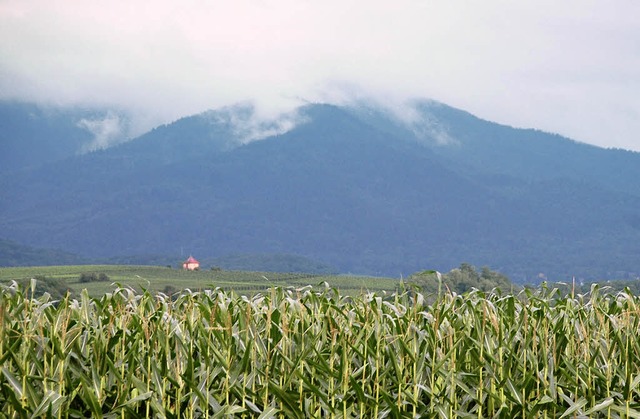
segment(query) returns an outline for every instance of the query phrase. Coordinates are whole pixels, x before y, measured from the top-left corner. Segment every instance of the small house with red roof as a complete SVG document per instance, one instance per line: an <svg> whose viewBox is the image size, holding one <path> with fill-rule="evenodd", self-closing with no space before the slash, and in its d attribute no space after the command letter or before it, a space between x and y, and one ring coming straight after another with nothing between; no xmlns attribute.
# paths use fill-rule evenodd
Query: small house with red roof
<svg viewBox="0 0 640 419"><path fill-rule="evenodd" d="M189 256L189 257L182 265L184 270L188 270L192 271L197 270L201 267L199 263L193 256Z"/></svg>

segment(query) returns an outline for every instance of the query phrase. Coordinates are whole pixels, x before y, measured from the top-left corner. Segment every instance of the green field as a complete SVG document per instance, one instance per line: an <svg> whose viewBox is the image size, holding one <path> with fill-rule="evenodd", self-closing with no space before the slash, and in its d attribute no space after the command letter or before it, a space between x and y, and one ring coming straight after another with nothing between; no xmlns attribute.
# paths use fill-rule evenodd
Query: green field
<svg viewBox="0 0 640 419"><path fill-rule="evenodd" d="M218 288L245 294L252 294L275 286L286 287L300 287L310 285L316 286L326 281L331 287L338 288L344 294L358 294L364 291L380 292L385 291L395 291L399 283L397 279L346 275L315 275L299 273L252 272L246 271L215 271L211 270L187 271L165 267L117 265L75 265L71 266L56 266L0 268L0 282L7 282L13 280L22 281L37 277L42 278L64 280L68 286L78 293L86 288L90 296L99 296L114 289L116 284L138 290L143 288L153 292L174 292L185 289L194 291ZM80 282L81 273L105 273L110 280L103 282Z"/></svg>
<svg viewBox="0 0 640 419"><path fill-rule="evenodd" d="M138 293L122 288L93 299L86 293L54 302L46 295L34 299L30 290L11 284L0 288L0 418L44 417L61 418L103 417L108 418L150 417L179 418L365 418L374 417L405 418L640 418L640 299L628 291L613 295L601 294L597 285L585 296L563 296L555 289L524 290L517 295L473 291L460 295L448 292L433 297L413 292L382 296L371 292L347 297L330 288L319 291L276 288L250 296L217 290L179 293L172 298L148 292Z"/></svg>

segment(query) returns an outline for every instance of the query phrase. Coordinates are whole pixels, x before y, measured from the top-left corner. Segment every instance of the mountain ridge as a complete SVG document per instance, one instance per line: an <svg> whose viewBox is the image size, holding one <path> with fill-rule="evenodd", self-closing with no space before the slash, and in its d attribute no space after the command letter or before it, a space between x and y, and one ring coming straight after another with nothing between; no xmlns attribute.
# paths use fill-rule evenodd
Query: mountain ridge
<svg viewBox="0 0 640 419"><path fill-rule="evenodd" d="M400 276L430 267L446 271L464 262L491 266L521 282L547 276L562 280L575 276L591 279L638 275L640 188L633 180L640 167L640 154L596 148L552 134L497 125L442 104L416 102L411 117L404 120L384 109L313 104L297 109L296 122L285 130L264 124L260 129L275 134L246 143L247 132L257 132L249 108L232 122L229 109L187 117L155 129L129 142L0 178L4 204L0 205L0 236L31 245L45 245L95 257L113 257L125 254L172 254L180 247L214 260L230 254L297 254L348 272Z"/></svg>

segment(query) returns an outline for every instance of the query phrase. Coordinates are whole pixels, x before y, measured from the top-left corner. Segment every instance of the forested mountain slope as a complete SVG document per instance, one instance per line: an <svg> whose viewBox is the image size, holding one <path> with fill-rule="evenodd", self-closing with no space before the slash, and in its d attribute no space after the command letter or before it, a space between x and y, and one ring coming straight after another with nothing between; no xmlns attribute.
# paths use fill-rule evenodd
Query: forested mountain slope
<svg viewBox="0 0 640 419"><path fill-rule="evenodd" d="M26 244L58 248L91 257L145 254L176 254L182 250L210 259L232 254L296 254L334 266L344 272L400 276L428 268L448 270L464 262L497 269L519 282L545 277L561 281L574 276L595 279L633 276L639 274L640 228L639 154L620 150L606 150L534 130L522 130L495 124L435 102L418 101L412 105L413 117L408 121L375 106L344 107L312 104L297 110L296 125L250 142L232 113L252 111L244 108L215 111L189 117L155 129L142 136L116 146L0 177L0 236Z"/></svg>

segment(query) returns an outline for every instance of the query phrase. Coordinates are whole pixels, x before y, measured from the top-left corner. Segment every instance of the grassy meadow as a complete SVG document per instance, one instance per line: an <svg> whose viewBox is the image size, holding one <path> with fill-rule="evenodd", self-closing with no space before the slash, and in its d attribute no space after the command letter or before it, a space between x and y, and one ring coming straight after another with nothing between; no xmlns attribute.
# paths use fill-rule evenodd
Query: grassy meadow
<svg viewBox="0 0 640 419"><path fill-rule="evenodd" d="M172 293L185 289L195 291L213 288L219 288L245 294L251 294L276 286L284 287L289 286L299 287L310 284L317 285L326 282L339 289L345 294L359 294L366 291L394 291L399 283L397 279L347 275L313 275L309 274L239 271L211 270L187 271L165 267L152 266L108 265L71 265L67 266L53 266L0 268L0 283L13 280L24 282L36 277L62 281L78 294L86 288L90 296L97 297L113 290L115 284L140 290L144 289L154 292ZM109 281L80 282L80 276L84 273L104 273L109 277Z"/></svg>
<svg viewBox="0 0 640 419"><path fill-rule="evenodd" d="M405 417L532 418L592 417L613 418L640 417L640 299L629 292L604 295L596 285L588 295L562 295L555 289L524 290L517 295L473 291L460 295L448 292L438 295L425 295L411 290L396 294L363 293L348 296L333 288L315 289L311 287L274 288L248 296L221 289L181 292L171 297L119 287L95 299L85 290L78 297L52 301L47 294L34 299L34 289L13 283L0 289L0 417L91 417L124 418L134 417L199 418Z"/></svg>

